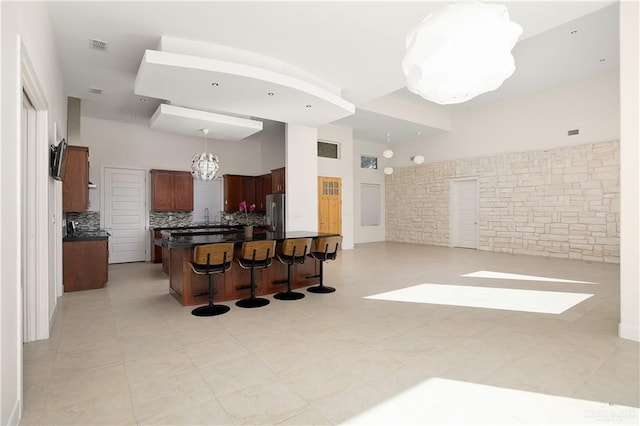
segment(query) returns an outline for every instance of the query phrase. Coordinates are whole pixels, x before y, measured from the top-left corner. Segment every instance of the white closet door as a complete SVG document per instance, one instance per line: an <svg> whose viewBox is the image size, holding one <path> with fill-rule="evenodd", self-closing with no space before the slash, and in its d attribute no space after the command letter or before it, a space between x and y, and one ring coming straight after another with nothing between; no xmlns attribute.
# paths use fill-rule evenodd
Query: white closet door
<svg viewBox="0 0 640 426"><path fill-rule="evenodd" d="M451 245L455 247L478 249L478 183L477 179L452 180L451 193Z"/></svg>
<svg viewBox="0 0 640 426"><path fill-rule="evenodd" d="M105 199L104 218L105 228L111 235L109 239L109 263L119 263L145 261L146 239L145 183L145 170L113 168L104 168L104 194Z"/></svg>

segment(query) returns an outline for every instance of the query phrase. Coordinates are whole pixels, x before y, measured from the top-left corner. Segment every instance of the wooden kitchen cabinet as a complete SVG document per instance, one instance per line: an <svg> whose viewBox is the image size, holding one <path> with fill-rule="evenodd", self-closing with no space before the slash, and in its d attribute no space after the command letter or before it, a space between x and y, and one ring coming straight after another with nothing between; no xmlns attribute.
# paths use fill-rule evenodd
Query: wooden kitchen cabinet
<svg viewBox="0 0 640 426"><path fill-rule="evenodd" d="M272 179L271 174L264 174L266 175L257 176L255 179L255 195L256 211L262 212L266 212L266 196L272 193Z"/></svg>
<svg viewBox="0 0 640 426"><path fill-rule="evenodd" d="M270 192L274 194L279 193L286 193L285 186L285 167L281 168L275 169L271 171L272 181L272 192Z"/></svg>
<svg viewBox="0 0 640 426"><path fill-rule="evenodd" d="M225 212L233 212L238 211L240 202L244 199L244 176L240 175L233 175L225 174L223 177L223 182L224 204L223 208Z"/></svg>
<svg viewBox="0 0 640 426"><path fill-rule="evenodd" d="M190 172L159 170L151 170L151 211L193 211L194 206L193 193L194 195L193 182L193 178Z"/></svg>
<svg viewBox="0 0 640 426"><path fill-rule="evenodd" d="M63 177L63 212L83 212L87 210L89 197L89 152L88 147L76 146L69 145L65 153L65 160L66 165Z"/></svg>
<svg viewBox="0 0 640 426"><path fill-rule="evenodd" d="M256 178L253 176L243 176L243 200L245 200L247 204L247 208L252 205L256 203L256 191L255 184Z"/></svg>
<svg viewBox="0 0 640 426"><path fill-rule="evenodd" d="M102 288L108 280L108 240L104 239L100 240L78 241L67 241L63 242L63 286L65 292L85 290Z"/></svg>

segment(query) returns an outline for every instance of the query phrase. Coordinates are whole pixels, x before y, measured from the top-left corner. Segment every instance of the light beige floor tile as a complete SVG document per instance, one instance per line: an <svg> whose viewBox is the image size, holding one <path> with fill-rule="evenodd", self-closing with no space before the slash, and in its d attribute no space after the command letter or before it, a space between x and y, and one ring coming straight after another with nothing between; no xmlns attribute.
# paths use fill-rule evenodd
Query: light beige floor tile
<svg viewBox="0 0 640 426"><path fill-rule="evenodd" d="M169 416L178 411L192 407L213 399L213 394L198 372L190 372L152 381L138 382L130 385L136 420L140 423L146 423L156 418Z"/></svg>
<svg viewBox="0 0 640 426"><path fill-rule="evenodd" d="M311 426L316 426L331 425L331 423L319 413L315 409L310 409L303 412L285 420L277 424L280 425L298 426L302 425Z"/></svg>
<svg viewBox="0 0 640 426"><path fill-rule="evenodd" d="M187 407L183 409L179 409L169 414L162 415L142 421L137 422L139 426L147 425L151 426L164 425L174 425L178 426L191 425L230 425L234 424L232 419L226 412L219 402L215 399L211 399L192 406Z"/></svg>
<svg viewBox="0 0 640 426"><path fill-rule="evenodd" d="M245 424L276 424L303 412L311 408L307 402L297 395L293 390L277 379L268 379L262 382L233 393L218 397L219 401L235 422Z"/></svg>
<svg viewBox="0 0 640 426"><path fill-rule="evenodd" d="M196 367L201 368L211 364L233 359L247 355L249 351L245 346L238 342L236 338L226 333L221 333L219 337L211 337L207 340L185 345L184 348Z"/></svg>
<svg viewBox="0 0 640 426"><path fill-rule="evenodd" d="M200 373L215 395L218 397L232 393L276 377L272 371L256 357L252 355L247 355L221 362L210 364L200 369Z"/></svg>
<svg viewBox="0 0 640 426"><path fill-rule="evenodd" d="M155 381L178 375L187 374L195 374L197 371L190 358L183 349L172 350L149 355L145 357L125 360L124 363L129 384L133 386L142 383Z"/></svg>

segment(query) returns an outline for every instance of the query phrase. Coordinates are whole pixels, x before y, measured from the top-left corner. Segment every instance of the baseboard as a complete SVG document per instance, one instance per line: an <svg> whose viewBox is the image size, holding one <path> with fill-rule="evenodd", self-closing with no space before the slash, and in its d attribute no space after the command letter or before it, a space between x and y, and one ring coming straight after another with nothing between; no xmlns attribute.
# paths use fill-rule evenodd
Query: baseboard
<svg viewBox="0 0 640 426"><path fill-rule="evenodd" d="M635 325L629 325L621 323L619 324L618 333L619 337L626 339L640 342L640 328L637 324Z"/></svg>

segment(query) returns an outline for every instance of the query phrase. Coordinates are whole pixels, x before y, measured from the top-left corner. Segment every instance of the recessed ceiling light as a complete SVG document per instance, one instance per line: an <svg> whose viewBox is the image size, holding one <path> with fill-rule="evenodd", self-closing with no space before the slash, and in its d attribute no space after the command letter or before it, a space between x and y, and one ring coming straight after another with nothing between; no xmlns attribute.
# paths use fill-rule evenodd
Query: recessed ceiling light
<svg viewBox="0 0 640 426"><path fill-rule="evenodd" d="M216 82L212 82L211 85L214 87L218 87L219 85L220 84Z"/></svg>
<svg viewBox="0 0 640 426"><path fill-rule="evenodd" d="M142 102L146 102L146 99L144 98L139 98L139 101Z"/></svg>
<svg viewBox="0 0 640 426"><path fill-rule="evenodd" d="M573 30L569 33L572 35L578 34L577 33L578 31L577 30Z"/></svg>
<svg viewBox="0 0 640 426"><path fill-rule="evenodd" d="M418 135L422 135L422 131L418 131L417 133Z"/></svg>
<svg viewBox="0 0 640 426"><path fill-rule="evenodd" d="M268 96L274 96L274 93L272 92L268 92Z"/></svg>
<svg viewBox="0 0 640 426"><path fill-rule="evenodd" d="M134 120L138 117L135 115L131 115L130 118Z"/></svg>
<svg viewBox="0 0 640 426"><path fill-rule="evenodd" d="M306 108L310 108L313 106L309 104L308 105L307 103Z"/></svg>

